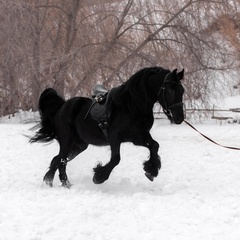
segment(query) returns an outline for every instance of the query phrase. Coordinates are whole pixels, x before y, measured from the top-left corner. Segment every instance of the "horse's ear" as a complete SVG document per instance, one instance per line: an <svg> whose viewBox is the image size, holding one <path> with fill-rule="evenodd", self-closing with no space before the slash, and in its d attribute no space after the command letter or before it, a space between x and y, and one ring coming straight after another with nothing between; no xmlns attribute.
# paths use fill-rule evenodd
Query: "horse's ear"
<svg viewBox="0 0 240 240"><path fill-rule="evenodd" d="M184 78L184 68L182 71L178 73L179 80L183 80Z"/></svg>
<svg viewBox="0 0 240 240"><path fill-rule="evenodd" d="M177 73L177 69L174 69L172 72L173 75L176 75Z"/></svg>

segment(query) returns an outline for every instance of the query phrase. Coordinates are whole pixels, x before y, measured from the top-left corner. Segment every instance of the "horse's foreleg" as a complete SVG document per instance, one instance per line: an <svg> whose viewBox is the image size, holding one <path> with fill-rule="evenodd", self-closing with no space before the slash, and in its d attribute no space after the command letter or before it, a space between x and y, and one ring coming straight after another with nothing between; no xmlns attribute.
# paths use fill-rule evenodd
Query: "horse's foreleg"
<svg viewBox="0 0 240 240"><path fill-rule="evenodd" d="M161 167L161 164L160 157L158 154L159 144L153 139L152 138L150 134L148 132L147 136L138 136L138 140L137 138L133 143L136 145L143 146L149 149L150 153L150 159L143 163L145 172L145 174L147 178L151 181L153 181L155 176L156 178Z"/></svg>
<svg viewBox="0 0 240 240"><path fill-rule="evenodd" d="M118 165L120 161L120 143L116 143L111 145L111 157L110 162L103 166L100 164L97 165L93 170L94 170L94 174L93 181L95 184L100 184L107 180L109 177L114 167Z"/></svg>
<svg viewBox="0 0 240 240"><path fill-rule="evenodd" d="M159 169L160 171L161 165L160 157L158 154L159 145L156 141L152 139L152 141L147 144L147 148L149 149L150 153L150 157L148 161L144 162L144 168L146 177L151 181L153 181L155 176L156 178L158 175Z"/></svg>

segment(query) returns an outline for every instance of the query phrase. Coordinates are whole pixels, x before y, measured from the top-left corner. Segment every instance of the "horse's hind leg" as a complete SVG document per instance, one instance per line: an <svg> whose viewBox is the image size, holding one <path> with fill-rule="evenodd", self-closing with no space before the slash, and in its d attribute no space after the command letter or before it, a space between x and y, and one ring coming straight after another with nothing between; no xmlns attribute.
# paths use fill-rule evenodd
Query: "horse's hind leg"
<svg viewBox="0 0 240 240"><path fill-rule="evenodd" d="M53 181L55 173L58 168L59 172L59 178L62 183L62 186L65 187L69 188L71 187L71 183L69 181L67 176L66 171L67 162L72 160L73 159L79 154L85 150L88 146L88 144L81 142L82 143L71 142L70 139L68 141L60 144L60 150L59 155L55 156L52 161L50 165L49 170L44 176L44 180L46 184L52 187L53 185ZM71 147L69 147L70 143L71 143Z"/></svg>
<svg viewBox="0 0 240 240"><path fill-rule="evenodd" d="M61 169L61 171L59 170L61 172L62 176L66 170L67 155L69 147L69 141L63 141L65 142L60 142L60 151L58 155L54 157L52 161L51 162L48 172L45 175L43 180L44 180L46 184L52 187L53 185L53 181L55 173L57 169ZM65 178L63 177L64 180L67 181L67 175Z"/></svg>
<svg viewBox="0 0 240 240"><path fill-rule="evenodd" d="M68 188L69 188L73 185L69 182L66 172L67 160L66 158L62 159L61 160L58 167L59 173L59 178L62 183L62 186Z"/></svg>
<svg viewBox="0 0 240 240"><path fill-rule="evenodd" d="M70 151L68 155L67 160L68 162L72 160L78 155L82 152L87 149L88 145L87 143L81 142L75 142L75 140L72 144Z"/></svg>
<svg viewBox="0 0 240 240"><path fill-rule="evenodd" d="M63 147L61 143L60 145L60 151L58 155L54 157L52 161L51 162L48 172L45 175L43 180L44 180L46 184L52 187L53 185L53 181L55 174L55 173L58 168L60 175L59 173L59 177L61 181L64 186L69 186L69 188L71 184L70 183L68 180L66 173L67 157L67 146Z"/></svg>
<svg viewBox="0 0 240 240"><path fill-rule="evenodd" d="M55 173L58 168L58 166L60 159L59 155L58 155L56 156L55 156L51 162L48 172L46 173L43 179L45 183L51 187L53 186L53 181Z"/></svg>
<svg viewBox="0 0 240 240"><path fill-rule="evenodd" d="M60 175L64 177L62 177L63 181L67 182L67 176L63 175L66 171L66 166L68 154L70 150L71 145L73 141L72 139L73 139L70 127L66 124L62 124L58 126L61 131L59 131L58 138L60 149L59 154L53 158L50 165L49 170L45 175L44 177L44 181L45 181L47 185L51 186L53 185L53 181L56 170L59 169Z"/></svg>
<svg viewBox="0 0 240 240"><path fill-rule="evenodd" d="M70 188L71 186L71 184L68 179L66 172L66 168L67 162L71 161L73 159L79 154L85 150L88 146L88 144L82 142L82 143L73 142L72 144L67 158L61 159L60 163L59 164L58 171L59 169L59 178L62 183L62 186L65 187Z"/></svg>

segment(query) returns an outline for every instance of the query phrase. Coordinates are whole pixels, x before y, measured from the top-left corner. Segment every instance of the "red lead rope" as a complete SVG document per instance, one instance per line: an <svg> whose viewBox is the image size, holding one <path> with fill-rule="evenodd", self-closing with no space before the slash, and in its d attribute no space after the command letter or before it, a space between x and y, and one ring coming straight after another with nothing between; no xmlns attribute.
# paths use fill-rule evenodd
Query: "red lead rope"
<svg viewBox="0 0 240 240"><path fill-rule="evenodd" d="M188 122L185 120L184 121L185 123L201 135L208 140L213 143L221 147L234 150L240 150L240 148L228 146L225 146L218 143L208 137L199 131Z"/></svg>

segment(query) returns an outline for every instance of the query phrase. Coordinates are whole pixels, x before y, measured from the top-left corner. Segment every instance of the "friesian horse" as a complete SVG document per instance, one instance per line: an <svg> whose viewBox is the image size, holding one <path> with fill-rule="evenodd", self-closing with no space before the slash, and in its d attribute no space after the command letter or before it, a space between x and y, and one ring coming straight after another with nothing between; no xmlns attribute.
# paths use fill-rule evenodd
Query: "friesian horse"
<svg viewBox="0 0 240 240"><path fill-rule="evenodd" d="M120 145L124 142L132 142L134 145L143 146L149 149L150 153L149 159L143 164L146 177L152 181L156 178L161 167L161 162L158 154L159 144L151 137L150 132L154 121L153 110L153 106L158 101L162 107L164 112L172 123L181 124L184 119L184 113L182 99L184 91L181 81L184 76L184 69L179 73L176 69L172 71L167 70L160 67L151 67L142 69L134 74L126 82L110 91L107 97L105 114L106 112L107 122L106 135L99 126L99 122L95 120L89 112L93 104L93 99L82 97L75 97L65 101L53 88L47 88L41 95L39 101L39 109L41 120L39 128L34 137L31 138L30 142L48 142L55 139L59 142L60 150L58 154L52 160L49 169L45 175L44 180L47 185L53 186L53 181L56 170L59 170L59 176L62 186L69 188L71 186L66 173L66 167L68 162L87 149L89 144L100 146L110 145L111 153L110 161L106 165L98 164L94 169L93 183L98 184L102 183L108 179L114 167L118 165L120 161Z"/></svg>

